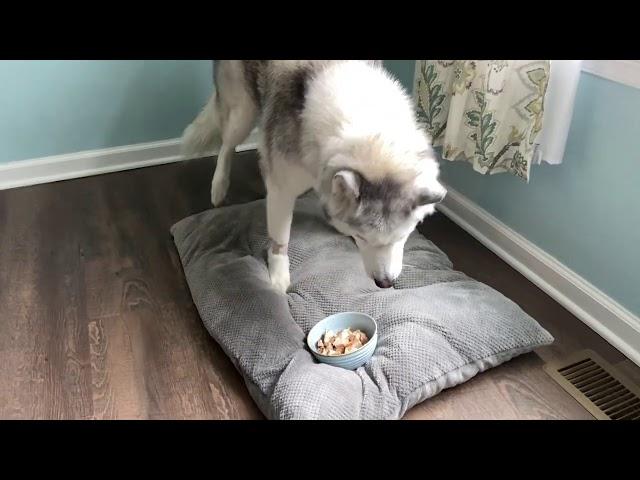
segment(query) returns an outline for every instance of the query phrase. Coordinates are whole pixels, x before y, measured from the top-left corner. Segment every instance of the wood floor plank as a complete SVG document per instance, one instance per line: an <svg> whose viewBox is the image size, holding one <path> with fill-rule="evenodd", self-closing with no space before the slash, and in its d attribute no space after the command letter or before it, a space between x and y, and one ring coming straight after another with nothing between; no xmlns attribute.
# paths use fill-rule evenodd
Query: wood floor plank
<svg viewBox="0 0 640 480"><path fill-rule="evenodd" d="M9 351L12 362L9 372L20 372L12 379L7 379L6 383L21 382L23 389L8 390L6 394L27 407L24 418L87 418L92 410L90 387L90 366L86 324L84 315L83 274L80 245L77 236L80 218L74 209L74 195L60 195L54 190L41 187L29 192L25 190L18 191L12 202L6 202L13 227L5 230L3 244L8 243L7 250L16 269L3 279L3 305L13 305L14 309L8 313L8 324L14 327L11 332L18 342L3 346L3 351ZM37 398L22 399L22 392L28 392Z"/></svg>
<svg viewBox="0 0 640 480"><path fill-rule="evenodd" d="M425 401L408 412L405 418L414 420L435 419L480 420L511 420L594 419L575 400L564 392L542 369L543 363L536 354L530 353L512 360L498 367L478 375L466 383L444 392L433 398Z"/></svg>
<svg viewBox="0 0 640 480"><path fill-rule="evenodd" d="M547 375L542 368L544 363L537 355L532 353L515 359L507 363L501 368L497 368L493 373L494 380L509 405L518 412L518 419L529 420L565 420L574 419L593 420L592 416Z"/></svg>
<svg viewBox="0 0 640 480"><path fill-rule="evenodd" d="M496 420L519 419L519 412L508 403L503 393L494 380L494 376L490 370L484 374L480 374L465 383L454 388L445 390L436 396L421 403L409 410L404 417L405 420ZM495 405L502 405L498 410Z"/></svg>
<svg viewBox="0 0 640 480"><path fill-rule="evenodd" d="M112 317L105 317L94 320L89 323L92 371L92 386L94 410L93 419L121 419L132 420L148 418L146 403L145 380L141 370L137 367L134 350L124 316L117 315Z"/></svg>

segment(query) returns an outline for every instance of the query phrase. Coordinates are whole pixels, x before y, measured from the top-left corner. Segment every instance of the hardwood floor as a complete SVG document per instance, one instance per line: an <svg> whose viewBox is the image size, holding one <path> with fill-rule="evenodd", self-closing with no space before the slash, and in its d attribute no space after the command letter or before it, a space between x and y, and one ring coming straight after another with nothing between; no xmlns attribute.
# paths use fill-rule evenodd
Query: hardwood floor
<svg viewBox="0 0 640 480"><path fill-rule="evenodd" d="M185 216L209 208L209 189L214 159L199 160L0 192L0 419L200 419L263 418L248 394L239 374L203 327L191 299L168 227ZM593 418L542 371L543 360L560 356L580 348L593 348L609 361L620 364L628 375L640 380L640 369L514 270L442 215L437 215L424 225L424 233L449 255L456 268L496 288L521 305L556 337L556 344L513 360L413 408L405 417L409 419L551 418L584 419ZM253 153L237 154L233 172L231 202L247 201L263 194Z"/></svg>

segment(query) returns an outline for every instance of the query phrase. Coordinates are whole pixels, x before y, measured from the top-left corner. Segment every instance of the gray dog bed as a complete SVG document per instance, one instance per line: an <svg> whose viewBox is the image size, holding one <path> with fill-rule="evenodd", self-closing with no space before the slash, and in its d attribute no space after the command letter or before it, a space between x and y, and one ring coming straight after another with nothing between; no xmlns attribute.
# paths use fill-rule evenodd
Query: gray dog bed
<svg viewBox="0 0 640 480"><path fill-rule="evenodd" d="M287 295L278 294L270 288L266 263L267 238L264 200L205 211L182 220L171 228L195 304L208 331L221 346L244 378L250 393L266 416L272 419L398 419L412 406L507 360L553 341L552 336L514 303L493 289L454 270L446 255L416 231L406 243L403 271L394 288L381 290L365 274L357 248L351 239L340 235L325 223L312 193L297 201L289 249L292 285ZM379 328L378 346L371 361L355 372L317 363L305 346L305 336L314 324L326 316L341 311L366 312L377 320Z"/></svg>

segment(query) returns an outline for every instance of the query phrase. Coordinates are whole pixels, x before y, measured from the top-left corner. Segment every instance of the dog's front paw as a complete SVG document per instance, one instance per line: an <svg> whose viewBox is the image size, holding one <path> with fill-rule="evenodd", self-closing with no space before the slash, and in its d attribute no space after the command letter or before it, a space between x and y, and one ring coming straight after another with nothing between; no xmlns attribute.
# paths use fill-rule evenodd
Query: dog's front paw
<svg viewBox="0 0 640 480"><path fill-rule="evenodd" d="M270 250L268 256L270 280L273 287L278 291L285 294L290 284L289 261L288 255L274 254Z"/></svg>

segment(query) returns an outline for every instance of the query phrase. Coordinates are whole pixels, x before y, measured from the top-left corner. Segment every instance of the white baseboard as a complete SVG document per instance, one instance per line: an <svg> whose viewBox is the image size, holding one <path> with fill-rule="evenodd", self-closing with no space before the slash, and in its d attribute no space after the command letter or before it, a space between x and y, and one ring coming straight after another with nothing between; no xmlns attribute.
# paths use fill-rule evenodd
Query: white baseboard
<svg viewBox="0 0 640 480"><path fill-rule="evenodd" d="M112 148L86 151L74 153L0 164L0 190L27 186L96 175L163 164L185 160L180 154L180 138L167 140L130 145ZM245 151L257 149L257 132L253 131L246 142L236 148L236 151ZM218 152L207 152L204 156L214 155Z"/></svg>
<svg viewBox="0 0 640 480"><path fill-rule="evenodd" d="M438 206L439 210L513 267L600 335L635 363L640 365L640 318L626 309L610 297L543 250L535 245L454 189L447 187L448 193L443 203Z"/></svg>

